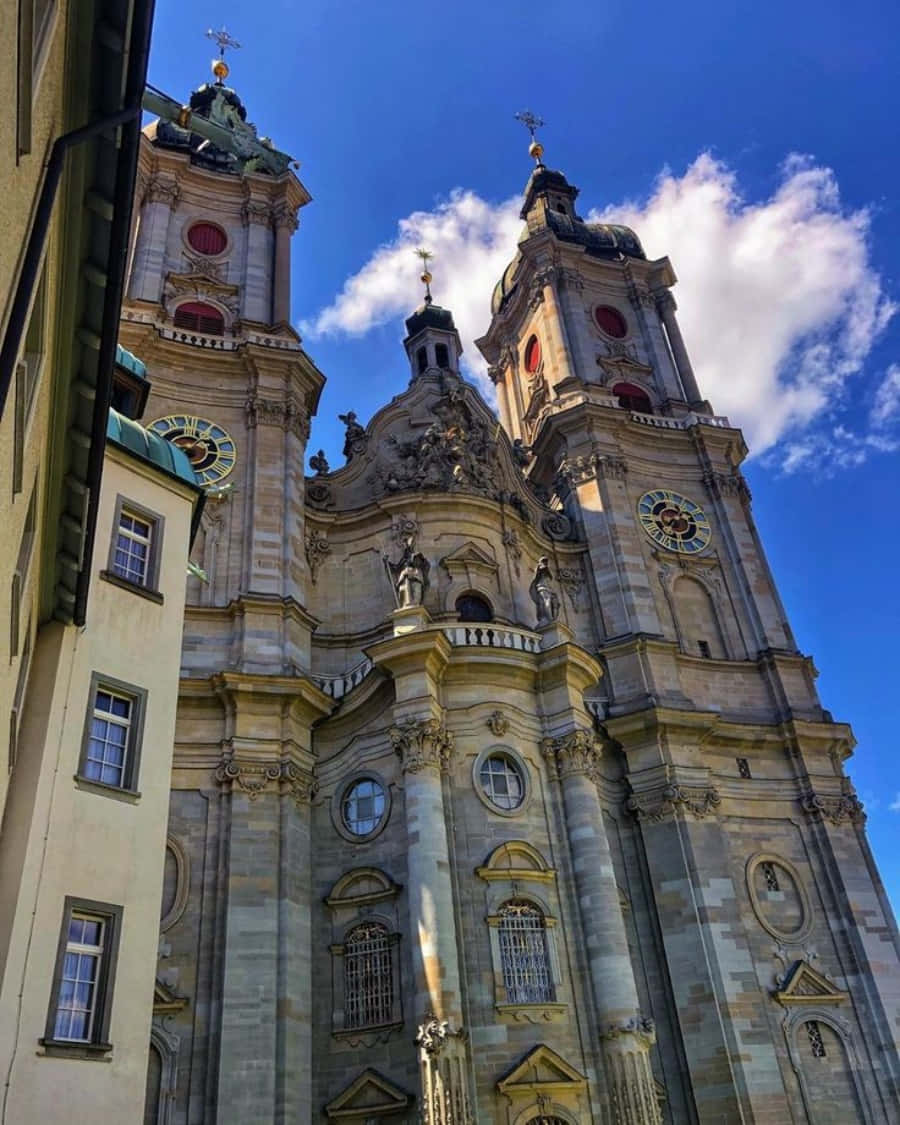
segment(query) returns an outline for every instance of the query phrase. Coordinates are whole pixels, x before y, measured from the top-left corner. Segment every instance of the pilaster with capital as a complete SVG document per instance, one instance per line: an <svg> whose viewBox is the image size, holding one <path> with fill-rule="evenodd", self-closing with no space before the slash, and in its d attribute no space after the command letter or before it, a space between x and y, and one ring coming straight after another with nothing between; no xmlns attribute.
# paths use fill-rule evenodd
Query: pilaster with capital
<svg viewBox="0 0 900 1125"><path fill-rule="evenodd" d="M633 1125L656 1125L661 1120L648 1053L655 1039L652 1021L640 1015L638 995L616 879L597 786L602 747L594 732L577 728L565 736L543 739L541 749L551 777L559 782L562 792L565 820L586 949L611 1100L618 1120Z"/></svg>
<svg viewBox="0 0 900 1125"><path fill-rule="evenodd" d="M272 323L276 325L290 323L290 299L291 295L290 276L290 267L291 237L298 226L297 209L283 202L275 206L273 213L275 233L274 289Z"/></svg>
<svg viewBox="0 0 900 1125"><path fill-rule="evenodd" d="M166 251L172 214L177 207L181 192L178 181L174 176L156 173L149 177L137 221L137 230L128 294L131 299L156 303L160 302L166 271Z"/></svg>
<svg viewBox="0 0 900 1125"><path fill-rule="evenodd" d="M673 296L667 289L656 294L656 303L658 312L663 323L675 363L682 385L686 401L693 407L702 406L704 401L702 398L675 314L677 306Z"/></svg>
<svg viewBox="0 0 900 1125"><path fill-rule="evenodd" d="M241 319L267 325L273 323L272 308L273 284L275 272L275 257L274 253L275 237L271 204L268 199L253 195L248 189L242 209L246 243L246 266L241 315Z"/></svg>

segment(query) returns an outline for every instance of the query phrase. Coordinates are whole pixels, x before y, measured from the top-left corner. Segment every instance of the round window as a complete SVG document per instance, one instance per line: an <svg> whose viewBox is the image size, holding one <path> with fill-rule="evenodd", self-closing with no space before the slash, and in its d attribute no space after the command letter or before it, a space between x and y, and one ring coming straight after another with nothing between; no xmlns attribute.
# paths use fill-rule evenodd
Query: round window
<svg viewBox="0 0 900 1125"><path fill-rule="evenodd" d="M480 779L483 790L489 801L499 809L506 811L517 809L523 802L525 795L525 785L523 776L516 762L508 754L492 754L484 760L480 772Z"/></svg>
<svg viewBox="0 0 900 1125"><path fill-rule="evenodd" d="M607 335L616 339L623 339L627 334L627 324L621 313L615 308L608 306L598 306L594 311L594 318L599 328Z"/></svg>
<svg viewBox="0 0 900 1125"><path fill-rule="evenodd" d="M224 231L217 225L207 222L199 222L192 225L188 231L187 236L188 243L196 252L206 256L217 256L225 250L227 245L227 238Z"/></svg>
<svg viewBox="0 0 900 1125"><path fill-rule="evenodd" d="M541 362L542 355L540 342L536 335L530 337L525 349L524 358L525 369L528 373L532 373L536 372Z"/></svg>
<svg viewBox="0 0 900 1125"><path fill-rule="evenodd" d="M351 834L358 836L366 836L374 832L381 822L385 812L386 800L385 790L379 782L371 778L356 780L348 789L344 795L341 806L341 814L344 825Z"/></svg>

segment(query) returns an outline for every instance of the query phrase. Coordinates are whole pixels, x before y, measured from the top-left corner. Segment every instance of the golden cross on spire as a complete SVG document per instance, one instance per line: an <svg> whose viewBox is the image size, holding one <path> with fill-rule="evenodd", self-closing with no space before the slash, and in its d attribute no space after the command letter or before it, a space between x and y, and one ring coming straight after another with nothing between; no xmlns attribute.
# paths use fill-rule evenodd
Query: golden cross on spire
<svg viewBox="0 0 900 1125"><path fill-rule="evenodd" d="M224 60L225 48L238 49L242 46L223 26L220 30L208 29L205 36L213 41L219 46L219 57L212 62L212 71L216 78L217 84L222 85L229 72L229 68Z"/></svg>
<svg viewBox="0 0 900 1125"><path fill-rule="evenodd" d="M525 110L516 113L514 117L528 128L531 139L529 147L529 154L535 161L537 166L541 166L544 149L541 143L536 136L536 130L544 126L545 122L529 110Z"/></svg>
<svg viewBox="0 0 900 1125"><path fill-rule="evenodd" d="M423 261L423 272L420 279L425 285L426 289L425 303L429 305L432 301L432 296L430 290L430 284L432 280L432 275L428 267L428 263L433 258L433 254L428 250L419 246L414 253Z"/></svg>

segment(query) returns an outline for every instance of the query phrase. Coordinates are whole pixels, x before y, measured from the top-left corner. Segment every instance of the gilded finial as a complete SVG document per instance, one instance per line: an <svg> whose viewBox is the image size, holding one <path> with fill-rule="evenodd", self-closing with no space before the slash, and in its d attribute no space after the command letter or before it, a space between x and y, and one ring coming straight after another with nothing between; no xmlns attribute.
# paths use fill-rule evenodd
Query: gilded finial
<svg viewBox="0 0 900 1125"><path fill-rule="evenodd" d="M420 279L426 286L425 304L432 304L432 297L430 289L430 284L432 280L432 275L428 267L429 261L433 258L433 254L426 249L420 247L415 250L416 255L422 260L424 266Z"/></svg>
<svg viewBox="0 0 900 1125"><path fill-rule="evenodd" d="M528 151L538 167L542 166L542 159L544 151L543 146L536 136L536 130L542 127L545 123L542 119L534 114L529 109L515 113L514 117L528 128L531 140Z"/></svg>
<svg viewBox="0 0 900 1125"><path fill-rule="evenodd" d="M242 45L229 34L224 26L220 30L208 29L206 33L206 37L215 41L219 48L219 57L212 60L211 68L216 80L217 85L223 85L229 73L229 68L224 59L225 48L239 49Z"/></svg>

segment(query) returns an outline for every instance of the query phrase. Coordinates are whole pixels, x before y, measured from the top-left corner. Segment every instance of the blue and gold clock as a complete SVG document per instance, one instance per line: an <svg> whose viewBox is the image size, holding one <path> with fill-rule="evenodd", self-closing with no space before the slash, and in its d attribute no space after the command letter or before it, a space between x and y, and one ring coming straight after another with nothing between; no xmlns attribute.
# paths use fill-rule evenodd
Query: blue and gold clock
<svg viewBox="0 0 900 1125"><path fill-rule="evenodd" d="M232 472L236 459L236 446L233 438L222 426L200 417L183 414L174 414L157 419L149 424L147 428L185 450L199 482L207 486L216 484Z"/></svg>
<svg viewBox="0 0 900 1125"><path fill-rule="evenodd" d="M695 554L701 551L709 544L712 534L709 522L702 508L695 502L673 491L659 488L651 490L642 495L637 504L637 515L643 530L654 542L668 550L688 554Z"/></svg>

